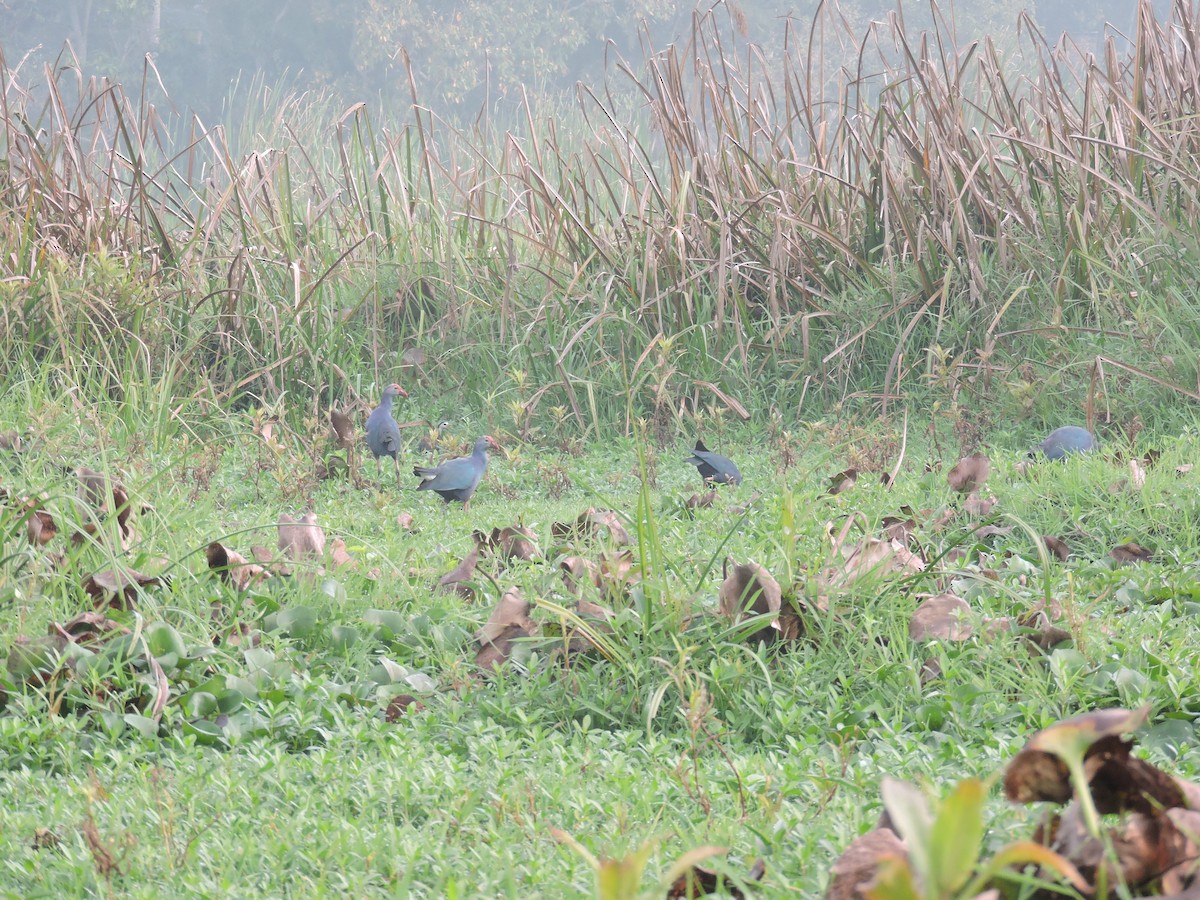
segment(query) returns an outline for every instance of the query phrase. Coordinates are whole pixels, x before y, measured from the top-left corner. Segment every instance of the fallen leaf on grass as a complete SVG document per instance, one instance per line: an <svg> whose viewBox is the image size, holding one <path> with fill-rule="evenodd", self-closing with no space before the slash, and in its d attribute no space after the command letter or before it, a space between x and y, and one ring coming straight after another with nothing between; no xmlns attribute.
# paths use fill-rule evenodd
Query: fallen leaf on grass
<svg viewBox="0 0 1200 900"><path fill-rule="evenodd" d="M308 511L301 518L295 519L285 512L280 514L278 525L278 547L287 557L297 562L306 559L321 559L324 555L326 539L323 529L318 525L315 513Z"/></svg>
<svg viewBox="0 0 1200 900"><path fill-rule="evenodd" d="M510 588L502 596L485 625L476 632L475 639L480 644L475 663L487 672L508 661L512 653L514 641L538 634L538 625L529 618L530 605L517 588Z"/></svg>
<svg viewBox="0 0 1200 900"><path fill-rule="evenodd" d="M266 580L271 574L263 566L249 561L237 552L227 548L219 542L211 542L205 553L210 568L240 591L246 590L251 586Z"/></svg>
<svg viewBox="0 0 1200 900"><path fill-rule="evenodd" d="M858 468L851 467L833 476L830 481L830 486L827 491L827 495L832 496L842 493L853 487L856 482L858 475Z"/></svg>
<svg viewBox="0 0 1200 900"><path fill-rule="evenodd" d="M998 500L993 496L983 497L979 491L975 490L968 494L963 503L963 511L969 516L976 518L983 518L990 515Z"/></svg>
<svg viewBox="0 0 1200 900"><path fill-rule="evenodd" d="M474 599L476 593L475 588L471 585L480 556L480 549L477 544L456 567L439 578L436 586L447 592L456 594L466 599Z"/></svg>
<svg viewBox="0 0 1200 900"><path fill-rule="evenodd" d="M410 694L401 694L391 698L385 711L384 718L389 723L394 723L406 716L424 710L426 706Z"/></svg>
<svg viewBox="0 0 1200 900"><path fill-rule="evenodd" d="M882 862L889 859L908 860L907 847L892 828L878 827L856 838L843 852L831 868L831 879L826 895L827 900L866 900Z"/></svg>
<svg viewBox="0 0 1200 900"><path fill-rule="evenodd" d="M146 588L169 583L165 576L150 576L130 568L118 568L95 573L85 578L82 585L85 591L92 597L98 608L107 607L126 610L132 608L139 591Z"/></svg>
<svg viewBox="0 0 1200 900"><path fill-rule="evenodd" d="M974 633L970 620L971 610L966 601L954 594L948 592L926 598L916 609L910 619L909 626L910 638L915 641L939 639L954 641L962 641L967 639Z"/></svg>
<svg viewBox="0 0 1200 900"><path fill-rule="evenodd" d="M347 566L354 568L355 564L353 557L349 554L345 540L339 537L331 540L329 545L330 553L330 565L333 570Z"/></svg>
<svg viewBox="0 0 1200 900"><path fill-rule="evenodd" d="M723 569L724 579L719 592L719 607L722 614L736 621L744 618L768 614L775 615L770 624L748 635L746 639L750 642L774 640L778 626L778 616L781 606L782 593L779 583L765 568L753 561L741 564L727 557Z"/></svg>
<svg viewBox="0 0 1200 900"><path fill-rule="evenodd" d="M396 516L396 523L399 528L405 531L411 532L415 530L414 525L414 518L410 513L402 512Z"/></svg>
<svg viewBox="0 0 1200 900"><path fill-rule="evenodd" d="M714 490L704 494L696 493L692 494L685 503L685 508L691 510L711 507L715 502L717 498L717 492Z"/></svg>
<svg viewBox="0 0 1200 900"><path fill-rule="evenodd" d="M574 522L567 523L559 522L552 524L551 535L555 542L568 542L575 539L606 540L617 546L624 546L631 543L631 539L620 518L614 511L589 507L580 514Z"/></svg>
<svg viewBox="0 0 1200 900"><path fill-rule="evenodd" d="M472 535L478 548L482 551L498 556L502 560L520 559L526 561L530 561L541 558L537 535L533 530L519 523L505 528L493 528L490 534L477 530Z"/></svg>
<svg viewBox="0 0 1200 900"><path fill-rule="evenodd" d="M1042 536L1042 540L1048 551L1062 561L1066 561L1070 554L1067 544L1059 538L1051 536Z"/></svg>
<svg viewBox="0 0 1200 900"><path fill-rule="evenodd" d="M84 535L95 537L101 534L104 521L115 513L122 549L128 549L133 539L131 515L132 509L128 493L123 485L106 474L80 465L75 471L78 481L77 496L83 507L81 531L76 531L71 537L76 544L84 540Z"/></svg>
<svg viewBox="0 0 1200 900"><path fill-rule="evenodd" d="M948 483L953 490L962 493L973 493L979 490L986 481L990 470L990 460L985 454L977 452L961 459L947 474Z"/></svg>
<svg viewBox="0 0 1200 900"><path fill-rule="evenodd" d="M1110 553L1111 557L1120 563L1137 562L1147 562L1152 560L1154 552L1133 541L1113 547Z"/></svg>

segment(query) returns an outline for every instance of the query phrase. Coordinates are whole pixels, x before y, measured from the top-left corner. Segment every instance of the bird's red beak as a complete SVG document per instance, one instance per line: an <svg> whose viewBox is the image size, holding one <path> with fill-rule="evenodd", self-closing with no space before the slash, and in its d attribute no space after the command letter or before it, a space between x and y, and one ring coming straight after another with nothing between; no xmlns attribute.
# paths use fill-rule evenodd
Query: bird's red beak
<svg viewBox="0 0 1200 900"><path fill-rule="evenodd" d="M398 384L393 384L397 394L400 396L407 398L408 396L407 392Z"/></svg>

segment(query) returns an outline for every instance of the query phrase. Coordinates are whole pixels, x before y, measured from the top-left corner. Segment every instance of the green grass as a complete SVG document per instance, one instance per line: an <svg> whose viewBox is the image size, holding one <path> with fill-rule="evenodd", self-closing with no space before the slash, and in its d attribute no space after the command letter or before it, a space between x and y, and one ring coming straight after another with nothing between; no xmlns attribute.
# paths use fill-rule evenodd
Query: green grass
<svg viewBox="0 0 1200 900"><path fill-rule="evenodd" d="M1141 740L1152 760L1184 776L1199 768L1195 613L1198 608L1196 475L1174 472L1197 453L1197 436L1141 435L1138 446L1165 450L1140 490L1109 488L1128 472L1109 452L1019 474L1014 469L1033 435L995 433L991 487L1001 514L1071 543L1070 562L1043 561L1020 526L986 549L985 566L866 582L834 594L835 615L818 617L808 638L783 652L737 644L723 619L690 615L715 608L723 557L758 560L801 598L814 598L817 573L830 562L826 525L858 510L872 527L902 505L935 510L954 500L942 472L923 472L931 452L912 446L892 492L865 474L849 493L825 497L826 479L852 459L893 459L896 435L813 422L784 438L756 425L728 430L720 448L738 460L747 483L691 517L681 507L698 486L683 437L649 452L644 492L635 441L586 446L581 456L508 438L468 512L409 491L309 480L311 453L281 425L273 450L254 432L252 414L164 416L155 402L130 417L103 407L73 418L69 399L30 407L17 391L1 407L0 423L24 427L26 407L59 424L23 455L0 454L0 483L24 497L45 489L48 507L65 520L75 488L60 466L82 462L118 474L144 512L128 561L169 560L173 583L139 598L136 613L112 614L133 627L167 622L187 647L184 660L160 656L172 689L160 728L138 719L134 707L151 692L143 664L101 654L88 679L11 692L0 718L0 833L7 838L0 883L10 896L124 895L578 896L592 892L592 869L551 833L560 828L600 856L621 856L667 834L647 868L646 888L684 851L705 845L728 847L723 869L738 876L760 855L767 860L764 896L817 895L839 850L878 817L880 778L890 775L947 788L961 778L997 772L1032 732L1078 710L1150 702L1154 712ZM597 504L634 516L641 495L645 514L638 546L653 566L614 626L615 658L575 657L566 667L544 647L492 679L476 680L470 636L488 616L498 592L484 576L484 598L472 604L428 589L470 549L470 530L523 521L549 546L550 525ZM58 565L28 546L10 514L1 513L0 620L8 644L90 607L80 576L108 564L112 553L84 546ZM309 500L329 536L343 537L360 571L271 583L243 601L207 571L203 547L216 538L246 553L252 544L274 545L278 512L300 512ZM1017 614L1049 594L1062 602L1073 641L1043 658L1005 638L917 647L906 636L917 594L950 585L985 616ZM539 601L566 604L553 562L518 563L505 570L490 560L480 566L500 588L519 585L545 627L557 620ZM199 690L222 696L236 685L245 696L222 743L196 728ZM1027 835L1036 812L988 803L989 847ZM1155 549L1155 562L1117 569L1107 550L1131 539ZM211 643L237 620L265 630L256 649ZM401 691L416 694L426 707L388 724L382 710ZM929 550L972 541L957 522L921 539ZM99 864L81 825L90 819L115 868ZM941 660L943 678L923 688L917 674L929 654ZM729 510L754 490L764 496L743 520ZM53 849L33 849L41 827L60 838ZM394 524L402 510L415 516L415 534ZM461 438L482 430L478 422L455 422ZM156 421L175 423L166 437L151 437ZM404 668L381 675L382 656ZM781 472L784 447L798 457Z"/></svg>

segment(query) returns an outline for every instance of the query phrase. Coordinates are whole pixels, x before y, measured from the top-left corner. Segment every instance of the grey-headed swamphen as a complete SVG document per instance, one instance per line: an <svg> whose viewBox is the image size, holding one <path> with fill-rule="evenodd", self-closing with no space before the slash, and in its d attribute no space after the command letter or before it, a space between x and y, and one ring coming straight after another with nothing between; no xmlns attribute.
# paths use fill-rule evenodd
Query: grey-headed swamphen
<svg viewBox="0 0 1200 900"><path fill-rule="evenodd" d="M476 441L473 452L469 457L452 459L433 467L414 467L413 472L421 481L416 490L432 490L438 493L445 502L462 501L465 510L487 468L488 461L487 452L488 448L499 450L499 446L491 436L482 436Z"/></svg>
<svg viewBox="0 0 1200 900"><path fill-rule="evenodd" d="M1087 452L1092 450L1097 446L1096 441L1091 432L1081 426L1064 426L1056 429L1029 454L1033 456L1040 452L1049 460L1059 460L1072 453Z"/></svg>
<svg viewBox="0 0 1200 900"><path fill-rule="evenodd" d="M391 456L395 464L398 486L400 482L401 476L399 459L400 441L400 429L392 413L393 400L397 396L407 397L407 393L395 382L384 388L380 404L369 415L366 422L366 434L368 446L376 460L377 466L377 475L382 483L380 464L382 456Z"/></svg>
<svg viewBox="0 0 1200 900"><path fill-rule="evenodd" d="M740 485L742 477L736 465L726 457L708 450L704 445L702 441L698 439L692 456L685 461L690 464L696 466L705 484L723 484Z"/></svg>
<svg viewBox="0 0 1200 900"><path fill-rule="evenodd" d="M417 447L418 451L427 455L439 446L444 433L450 426L449 421L442 421L437 425L435 430L428 432L421 437Z"/></svg>

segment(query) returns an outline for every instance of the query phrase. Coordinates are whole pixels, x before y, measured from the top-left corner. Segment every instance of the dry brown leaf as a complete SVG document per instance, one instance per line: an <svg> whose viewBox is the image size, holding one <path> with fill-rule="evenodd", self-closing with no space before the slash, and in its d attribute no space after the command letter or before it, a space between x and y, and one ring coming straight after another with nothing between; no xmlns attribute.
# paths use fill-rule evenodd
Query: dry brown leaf
<svg viewBox="0 0 1200 900"><path fill-rule="evenodd" d="M865 900L868 890L872 885L881 863L888 859L908 860L907 851L904 844L891 828L875 828L851 842L832 866L830 883L826 895L827 900Z"/></svg>
<svg viewBox="0 0 1200 900"><path fill-rule="evenodd" d="M631 543L631 539L620 518L614 511L589 507L580 514L573 523L553 523L551 530L552 539L558 542L567 542L577 539L605 539L617 546L624 546Z"/></svg>
<svg viewBox="0 0 1200 900"><path fill-rule="evenodd" d="M969 516L976 518L983 518L989 515L997 503L997 499L993 496L983 497L977 489L971 492L963 502L963 511Z"/></svg>
<svg viewBox="0 0 1200 900"><path fill-rule="evenodd" d="M486 670L490 670L506 662L511 654L513 642L521 638L532 636L538 632L538 625L528 617L530 605L517 588L510 588L502 596L485 625L476 633L475 638L480 645L476 657L476 664Z"/></svg>
<svg viewBox="0 0 1200 900"><path fill-rule="evenodd" d="M78 481L77 496L83 508L81 512L82 525L71 537L76 544L84 540L84 535L97 537L103 534L103 522L115 513L122 549L128 549L134 539L132 528L132 507L128 493L122 484L105 474L80 465L75 471Z"/></svg>
<svg viewBox="0 0 1200 900"><path fill-rule="evenodd" d="M394 723L404 717L426 709L424 704L411 695L402 694L391 698L385 711L384 718L389 723Z"/></svg>
<svg viewBox="0 0 1200 900"><path fill-rule="evenodd" d="M324 531L319 526L314 512L308 511L299 519L293 518L285 512L280 514L278 525L278 548L290 559L297 562L306 559L321 559L324 555L326 539Z"/></svg>
<svg viewBox="0 0 1200 900"><path fill-rule="evenodd" d="M20 435L16 430L10 430L0 433L0 450L19 452L22 448L22 443Z"/></svg>
<svg viewBox="0 0 1200 900"><path fill-rule="evenodd" d="M590 560L580 556L568 556L560 559L559 566L566 589L569 593L578 596L585 582L590 583L595 586L599 586L599 566Z"/></svg>
<svg viewBox="0 0 1200 900"><path fill-rule="evenodd" d="M962 493L972 493L978 491L987 480L990 469L990 460L985 454L977 452L961 459L947 474L948 483L953 490Z"/></svg>
<svg viewBox="0 0 1200 900"><path fill-rule="evenodd" d="M883 577L888 575L920 572L924 570L925 564L922 559L897 540L885 540L868 536L850 548L841 547L845 562L840 566L830 567L822 571L819 580L822 585L828 587L848 587L864 577Z"/></svg>
<svg viewBox="0 0 1200 900"><path fill-rule="evenodd" d="M685 507L690 510L711 507L715 502L717 498L717 492L714 490L704 494L694 493L685 503Z"/></svg>
<svg viewBox="0 0 1200 900"><path fill-rule="evenodd" d="M132 609L139 590L165 583L165 577L146 575L131 568L121 568L98 572L86 577L82 585L85 591L92 597L98 608Z"/></svg>
<svg viewBox="0 0 1200 900"><path fill-rule="evenodd" d="M436 586L447 592L456 594L466 599L474 599L476 595L475 589L471 584L480 556L480 549L478 543L455 568L440 577Z"/></svg>
<svg viewBox="0 0 1200 900"><path fill-rule="evenodd" d="M858 475L858 468L851 467L846 469L832 477L830 481L830 486L827 492L830 497L844 492L853 487L856 482Z"/></svg>
<svg viewBox="0 0 1200 900"><path fill-rule="evenodd" d="M330 412L330 422L335 442L340 449L348 450L353 448L356 442L356 430L351 414L333 407Z"/></svg>
<svg viewBox="0 0 1200 900"><path fill-rule="evenodd" d="M331 540L329 545L330 549L330 564L332 569L338 569L345 566L355 567L354 558L349 554L345 540L339 537Z"/></svg>
<svg viewBox="0 0 1200 900"><path fill-rule="evenodd" d="M782 592L779 583L764 567L752 560L740 565L728 557L724 564L724 578L719 595L719 609L722 614L736 621L748 617L774 613L771 623L746 637L749 642L772 641L779 626L778 617L781 608Z"/></svg>
<svg viewBox="0 0 1200 900"><path fill-rule="evenodd" d="M210 568L240 591L244 591L254 584L260 583L270 577L270 573L260 565L250 562L240 554L217 542L211 542L206 551L206 557Z"/></svg>
<svg viewBox="0 0 1200 900"><path fill-rule="evenodd" d="M967 640L974 631L970 622L971 610L966 601L952 593L948 592L926 598L917 608L910 619L909 626L910 638L915 641L920 641L937 639L955 641Z"/></svg>
<svg viewBox="0 0 1200 900"><path fill-rule="evenodd" d="M1048 551L1062 561L1066 561L1070 554L1067 544L1059 538L1051 536L1042 536L1042 540Z"/></svg>
<svg viewBox="0 0 1200 900"><path fill-rule="evenodd" d="M396 516L396 525L402 530L411 532L415 530L414 525L414 518L410 513L402 512Z"/></svg>
<svg viewBox="0 0 1200 900"><path fill-rule="evenodd" d="M1133 541L1113 547L1110 553L1111 557L1120 563L1137 562L1147 562L1153 559L1153 551Z"/></svg>

